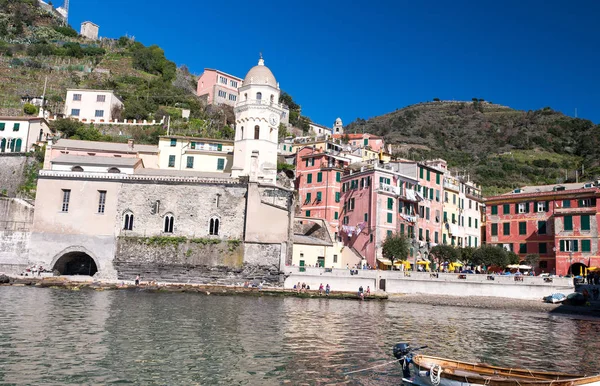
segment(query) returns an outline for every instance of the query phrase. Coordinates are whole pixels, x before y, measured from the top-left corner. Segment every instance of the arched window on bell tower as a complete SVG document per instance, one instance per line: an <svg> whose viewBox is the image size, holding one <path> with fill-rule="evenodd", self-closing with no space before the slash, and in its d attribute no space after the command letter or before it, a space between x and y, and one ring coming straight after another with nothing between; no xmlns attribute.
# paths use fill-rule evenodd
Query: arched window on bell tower
<svg viewBox="0 0 600 386"><path fill-rule="evenodd" d="M261 92L257 92L256 95L256 99L260 101L262 98L262 94Z"/></svg>
<svg viewBox="0 0 600 386"><path fill-rule="evenodd" d="M260 131L260 126L256 125L254 129L254 139L259 139Z"/></svg>
<svg viewBox="0 0 600 386"><path fill-rule="evenodd" d="M240 140L243 140L244 138L244 128L245 127L241 126L240 135Z"/></svg>

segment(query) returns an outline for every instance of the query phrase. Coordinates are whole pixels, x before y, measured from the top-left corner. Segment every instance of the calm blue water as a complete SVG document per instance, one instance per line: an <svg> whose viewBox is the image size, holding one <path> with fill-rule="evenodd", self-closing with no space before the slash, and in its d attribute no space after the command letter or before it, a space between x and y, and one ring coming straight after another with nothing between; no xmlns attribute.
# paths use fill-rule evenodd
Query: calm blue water
<svg viewBox="0 0 600 386"><path fill-rule="evenodd" d="M465 360L542 369L597 372L600 366L600 320L580 320L569 317L532 313L414 305L398 301L366 302L327 299L265 298L168 293L162 294L139 291L76 291L19 287L0 287L0 384L95 384L118 383L146 385L256 385L345 383L355 385L397 385L401 378L400 369L394 364L368 372L346 375L345 372L368 367L391 360L391 346L400 341L430 345L425 353Z"/></svg>

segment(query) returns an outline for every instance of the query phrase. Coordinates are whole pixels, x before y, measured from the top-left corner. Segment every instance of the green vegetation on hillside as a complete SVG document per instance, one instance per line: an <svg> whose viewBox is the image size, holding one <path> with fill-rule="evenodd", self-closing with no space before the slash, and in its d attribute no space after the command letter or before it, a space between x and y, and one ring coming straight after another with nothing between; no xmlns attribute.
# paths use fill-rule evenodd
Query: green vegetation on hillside
<svg viewBox="0 0 600 386"><path fill-rule="evenodd" d="M587 120L568 117L547 107L536 111L519 111L478 99L471 102L434 102L417 104L368 120L358 119L346 127L347 132L368 132L384 136L387 142L392 144L394 155L417 160L445 158L451 168L473 179L482 185L486 195L501 193L521 185L548 184L575 180L575 171L579 169L580 179L595 179L600 177L600 127ZM581 176L582 168L585 174Z"/></svg>

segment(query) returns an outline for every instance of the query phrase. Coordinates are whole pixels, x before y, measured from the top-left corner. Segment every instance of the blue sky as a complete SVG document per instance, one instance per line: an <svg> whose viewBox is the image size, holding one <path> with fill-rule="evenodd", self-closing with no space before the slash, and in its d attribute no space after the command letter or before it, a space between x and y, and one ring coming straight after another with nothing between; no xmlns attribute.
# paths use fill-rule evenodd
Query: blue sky
<svg viewBox="0 0 600 386"><path fill-rule="evenodd" d="M597 25L600 8L600 1L527 0L431 1L347 1L330 0L289 2L283 1L237 1L178 0L169 2L154 0L71 0L69 23L77 29L82 21L91 20L100 26L100 36L116 38L128 34L146 45L157 44L164 49L169 59L188 66L193 73L201 74L205 67L218 69L243 78L248 70L256 63L260 51L280 84L302 107L303 113L316 122L330 126L339 115L347 124L357 118L369 118L432 98L466 100L476 97L524 110L551 107L573 117L577 108L578 116L600 123L600 30Z"/></svg>

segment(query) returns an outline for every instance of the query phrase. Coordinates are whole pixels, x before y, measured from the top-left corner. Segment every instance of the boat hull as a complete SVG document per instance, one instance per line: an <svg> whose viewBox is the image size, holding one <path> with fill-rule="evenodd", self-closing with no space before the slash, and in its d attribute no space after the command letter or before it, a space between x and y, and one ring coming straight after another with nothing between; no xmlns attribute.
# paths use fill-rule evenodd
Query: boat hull
<svg viewBox="0 0 600 386"><path fill-rule="evenodd" d="M416 355L411 359L411 378L403 378L403 383L426 386L469 386L473 385L494 386L600 386L600 375L590 376L557 372L539 371L531 371L527 369L507 368L492 366L485 364L477 364L461 362L423 355Z"/></svg>

